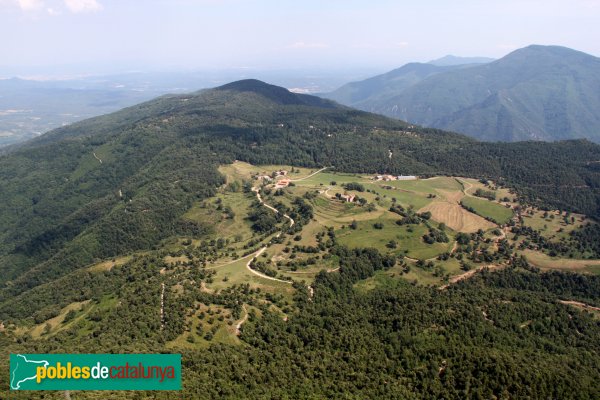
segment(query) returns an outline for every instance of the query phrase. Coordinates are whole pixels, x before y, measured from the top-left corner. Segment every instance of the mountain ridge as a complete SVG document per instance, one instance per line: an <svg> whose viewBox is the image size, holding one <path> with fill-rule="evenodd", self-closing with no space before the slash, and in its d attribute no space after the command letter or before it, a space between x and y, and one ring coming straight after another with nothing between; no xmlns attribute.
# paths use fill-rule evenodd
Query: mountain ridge
<svg viewBox="0 0 600 400"><path fill-rule="evenodd" d="M425 175L449 175L493 178L514 185L527 200L600 216L598 173L587 162L600 159L600 147L585 141L550 143L484 144L459 134L409 125L401 121L328 103L326 107L305 104L313 101L311 96L292 94L283 89L254 81L242 81L229 86L183 95L166 96L104 116L84 121L53 131L0 156L0 252L0 260L4 273L0 279L7 295L37 285L94 260L150 247L169 235L203 231L211 227L190 225L179 219L193 202L211 195L224 182L216 167L239 159L256 165L291 164L308 167L335 166L338 171ZM571 186L586 187L573 194Z"/></svg>
<svg viewBox="0 0 600 400"><path fill-rule="evenodd" d="M600 102L600 59L579 51L559 46L532 45L514 51L502 58L487 64L449 71L430 76L393 94L387 93L347 104L366 110L424 125L461 132L481 140L503 140L507 141L530 140L557 140L586 137L596 142L600 141L600 117L595 111Z"/></svg>
<svg viewBox="0 0 600 400"><path fill-rule="evenodd" d="M440 66L462 65L469 64L482 64L492 62L496 60L494 58L484 57L464 57L452 55L447 55L440 58L429 61L428 64Z"/></svg>

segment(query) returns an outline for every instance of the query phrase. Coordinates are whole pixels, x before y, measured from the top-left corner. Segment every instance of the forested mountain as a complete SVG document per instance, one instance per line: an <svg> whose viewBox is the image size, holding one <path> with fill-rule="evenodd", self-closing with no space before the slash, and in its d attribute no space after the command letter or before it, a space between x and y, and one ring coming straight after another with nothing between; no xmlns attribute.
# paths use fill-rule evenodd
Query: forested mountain
<svg viewBox="0 0 600 400"><path fill-rule="evenodd" d="M439 73L408 86L392 90L376 88L372 91L363 90L364 96L346 97L336 96L334 91L331 97L345 104L422 125L460 132L479 139L492 141L555 140L578 138L587 138L594 141L600 141L600 117L596 111L600 104L600 58L563 47L534 45L515 51L496 61L486 64ZM358 87L380 81L384 76L353 84ZM341 88L339 92L343 93L349 89Z"/></svg>
<svg viewBox="0 0 600 400"><path fill-rule="evenodd" d="M429 77L440 73L456 69L458 65L439 65L432 63L410 63L384 74L380 75L361 81L349 83L330 93L324 94L323 96L343 104L361 109L367 109L370 103L381 99L385 99L397 95L397 94Z"/></svg>
<svg viewBox="0 0 600 400"><path fill-rule="evenodd" d="M217 165L238 159L257 164L290 163L307 166L332 166L343 171L424 174L445 174L499 179L515 186L526 199L595 216L600 216L600 172L597 167L600 159L600 146L587 142L492 144L480 143L462 136L435 130L409 127L403 122L341 107L316 97L290 93L284 89L257 81L247 80L188 95L166 96L107 116L99 117L51 132L0 158L0 259L2 271L0 282L5 285L1 298L52 279L95 259L110 257L125 251L150 247L159 239L175 232L207 228L181 225L179 218L194 200L210 195L223 182L216 169Z"/></svg>

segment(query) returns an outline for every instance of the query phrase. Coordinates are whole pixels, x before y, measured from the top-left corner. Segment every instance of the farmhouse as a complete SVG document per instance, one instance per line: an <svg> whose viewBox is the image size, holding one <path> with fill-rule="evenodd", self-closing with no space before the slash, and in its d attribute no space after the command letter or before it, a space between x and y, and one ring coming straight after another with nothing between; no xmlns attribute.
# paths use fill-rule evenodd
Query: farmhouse
<svg viewBox="0 0 600 400"><path fill-rule="evenodd" d="M377 175L372 178L373 180L380 181L386 181L407 180L415 180L418 178L415 176L411 176L413 175L406 176L402 175L396 176L386 174L384 175Z"/></svg>
<svg viewBox="0 0 600 400"><path fill-rule="evenodd" d="M373 179L379 181L392 181L398 179L394 176L390 175L378 175L373 178Z"/></svg>
<svg viewBox="0 0 600 400"><path fill-rule="evenodd" d="M289 186L290 182L290 180L288 179L284 179L277 181L277 183L275 185L276 188L284 188Z"/></svg>
<svg viewBox="0 0 600 400"><path fill-rule="evenodd" d="M256 179L263 181L268 182L272 181L272 178L270 176L266 175L260 175L256 177L258 178Z"/></svg>
<svg viewBox="0 0 600 400"><path fill-rule="evenodd" d="M348 202L354 202L356 195L352 194L342 194L341 196L340 194L340 199L345 201Z"/></svg>

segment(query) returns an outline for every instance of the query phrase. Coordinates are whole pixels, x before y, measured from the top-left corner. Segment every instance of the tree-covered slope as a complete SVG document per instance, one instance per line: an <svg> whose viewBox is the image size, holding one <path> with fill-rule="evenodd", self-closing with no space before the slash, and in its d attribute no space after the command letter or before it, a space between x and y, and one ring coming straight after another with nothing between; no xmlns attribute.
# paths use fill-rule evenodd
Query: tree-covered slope
<svg viewBox="0 0 600 400"><path fill-rule="evenodd" d="M210 196L223 181L216 166L238 159L256 164L290 164L308 166L332 166L343 171L418 174L444 174L493 178L515 186L526 199L595 216L600 214L600 171L596 168L600 155L600 147L585 141L554 143L483 144L461 135L408 126L403 122L339 106L315 97L293 94L281 88L250 80L188 95L166 96L110 115L89 120L51 132L0 157L0 300L63 275L95 261L131 251L150 248L160 240L171 235L204 232L212 227L184 223L181 217L196 200Z"/></svg>
<svg viewBox="0 0 600 400"><path fill-rule="evenodd" d="M393 96L414 85L428 77L444 72L455 69L459 66L453 65L437 65L430 63L410 63L384 74L380 75L361 81L349 83L330 93L323 94L324 97L334 100L342 104L362 109L369 106L369 103L392 96Z"/></svg>
<svg viewBox="0 0 600 400"><path fill-rule="evenodd" d="M440 73L405 88L400 88L393 93L386 89L380 89L362 102L354 102L355 107L423 125L461 132L479 139L494 141L543 140L556 140L578 138L587 138L594 141L600 141L600 115L597 111L600 105L600 58L559 46L540 46L534 45L515 51L492 63ZM342 103L351 104L348 100L340 97Z"/></svg>

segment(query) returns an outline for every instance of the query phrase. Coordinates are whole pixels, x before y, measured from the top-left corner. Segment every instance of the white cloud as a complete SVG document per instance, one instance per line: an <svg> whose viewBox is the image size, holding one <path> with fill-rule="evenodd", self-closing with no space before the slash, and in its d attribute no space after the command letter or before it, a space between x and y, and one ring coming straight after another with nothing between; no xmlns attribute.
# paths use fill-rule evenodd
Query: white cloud
<svg viewBox="0 0 600 400"><path fill-rule="evenodd" d="M89 13L99 11L103 9L102 5L96 0L0 0L0 7L5 6L17 8L26 13L31 14L37 14L41 11L45 11L49 16L56 16L62 14L66 9L72 13Z"/></svg>
<svg viewBox="0 0 600 400"><path fill-rule="evenodd" d="M327 48L330 46L324 43L308 43L301 41L299 41L287 46L288 48L299 49L320 48Z"/></svg>
<svg viewBox="0 0 600 400"><path fill-rule="evenodd" d="M42 0L17 0L17 3L20 8L24 11L36 11L42 9L44 5L44 1Z"/></svg>
<svg viewBox="0 0 600 400"><path fill-rule="evenodd" d="M102 10L102 5L95 0L64 0L65 6L73 13L77 13L96 12Z"/></svg>

